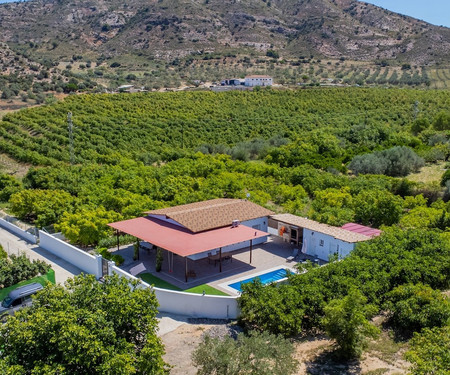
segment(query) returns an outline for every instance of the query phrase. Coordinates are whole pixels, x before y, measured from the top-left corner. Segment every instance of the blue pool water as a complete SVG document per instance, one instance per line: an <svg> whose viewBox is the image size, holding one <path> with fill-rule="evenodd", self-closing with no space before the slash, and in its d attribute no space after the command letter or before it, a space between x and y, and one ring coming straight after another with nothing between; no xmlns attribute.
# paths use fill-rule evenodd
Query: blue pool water
<svg viewBox="0 0 450 375"><path fill-rule="evenodd" d="M251 282L256 279L259 278L261 282L265 285L282 279L287 277L287 270L283 268L281 268L261 275L256 276L237 282L228 285L231 287L236 290L240 292L242 291L241 286L243 284L245 284Z"/></svg>

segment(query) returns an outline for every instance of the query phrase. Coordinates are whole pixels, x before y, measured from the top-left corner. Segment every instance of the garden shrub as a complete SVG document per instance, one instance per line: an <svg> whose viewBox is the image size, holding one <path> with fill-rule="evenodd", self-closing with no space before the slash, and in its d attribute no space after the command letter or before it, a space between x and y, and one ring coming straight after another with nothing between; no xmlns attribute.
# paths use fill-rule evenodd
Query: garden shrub
<svg viewBox="0 0 450 375"><path fill-rule="evenodd" d="M36 276L46 274L51 266L40 260L29 261L31 260L24 254L18 256L12 255L8 258L0 258L0 287L5 288L17 284L18 282L31 279Z"/></svg>
<svg viewBox="0 0 450 375"><path fill-rule="evenodd" d="M379 333L379 329L371 324L368 320L377 312L376 306L366 304L367 298L361 292L354 288L348 295L341 299L333 299L324 309L325 314L323 320L323 324L327 333L331 338L335 339L339 348L340 355L345 358L356 358L360 357L363 351L367 346L367 337L375 338Z"/></svg>
<svg viewBox="0 0 450 375"><path fill-rule="evenodd" d="M424 160L417 155L413 150L405 146L398 146L382 151L377 151L373 153L355 156L349 165L349 168L356 174L383 174L394 177L405 176L412 172L417 172L424 164Z"/></svg>
<svg viewBox="0 0 450 375"><path fill-rule="evenodd" d="M425 328L420 334L415 333L413 338L410 342L410 350L405 354L406 359L412 363L410 370L412 375L426 375L430 374L439 375L448 375L450 366L450 357L449 353L450 343L450 325L440 328L436 327L432 329Z"/></svg>
<svg viewBox="0 0 450 375"><path fill-rule="evenodd" d="M414 332L418 332L425 328L441 327L449 322L450 316L450 301L437 290L434 290L430 287L419 283L415 284L400 285L388 293L386 307L389 311L389 320L393 327L399 331Z"/></svg>
<svg viewBox="0 0 450 375"><path fill-rule="evenodd" d="M102 257L106 259L114 262L116 266L119 266L123 264L124 263L124 259L121 255L115 254L111 254L108 250L107 248L99 248L95 250L98 251L96 252L102 256Z"/></svg>

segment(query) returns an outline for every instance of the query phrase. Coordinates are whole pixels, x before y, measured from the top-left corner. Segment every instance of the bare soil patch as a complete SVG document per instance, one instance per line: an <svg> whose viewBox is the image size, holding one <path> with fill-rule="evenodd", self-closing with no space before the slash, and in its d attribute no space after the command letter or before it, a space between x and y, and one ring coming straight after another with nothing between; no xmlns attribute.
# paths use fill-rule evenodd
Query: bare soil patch
<svg viewBox="0 0 450 375"><path fill-rule="evenodd" d="M422 168L420 172L411 174L407 176L408 179L415 182L421 182L425 183L436 182L440 182L445 171L444 167L446 163L441 161L440 163L428 165Z"/></svg>
<svg viewBox="0 0 450 375"><path fill-rule="evenodd" d="M403 359L403 355L407 348L407 344L394 342L387 331L383 331L378 339L371 342L367 351L359 361L353 361L345 363L339 361L333 351L333 341L324 336L311 336L295 343L296 351L295 355L300 364L296 375L343 375L354 374L377 375L399 375L407 373L409 363ZM201 341L204 333L210 333L217 335L218 331L225 329L226 324L183 324L175 330L162 336L162 340L166 349L166 354L164 358L172 367L171 375L196 375L196 369L191 362L191 355Z"/></svg>

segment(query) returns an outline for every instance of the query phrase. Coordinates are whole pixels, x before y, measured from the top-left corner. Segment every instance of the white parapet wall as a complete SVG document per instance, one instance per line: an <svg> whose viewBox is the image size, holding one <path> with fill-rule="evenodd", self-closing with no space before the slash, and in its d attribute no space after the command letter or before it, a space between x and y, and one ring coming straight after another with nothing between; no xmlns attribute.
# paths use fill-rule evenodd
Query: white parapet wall
<svg viewBox="0 0 450 375"><path fill-rule="evenodd" d="M0 218L0 226L16 234L22 238L32 243L37 243L37 237L31 233L30 233L26 231L6 220L2 218Z"/></svg>
<svg viewBox="0 0 450 375"><path fill-rule="evenodd" d="M99 255L94 256L58 238L44 231L39 231L40 247L63 259L77 267L87 274L93 274L98 278L102 277L102 257Z"/></svg>
<svg viewBox="0 0 450 375"><path fill-rule="evenodd" d="M153 289L160 305L158 309L161 312L176 314L199 318L222 319L236 319L239 315L239 311L237 301L237 297L231 296L219 296L205 295L168 290L154 287ZM137 280L137 278L115 266L109 262L109 274L115 273L131 280ZM139 279L144 287L152 287Z"/></svg>

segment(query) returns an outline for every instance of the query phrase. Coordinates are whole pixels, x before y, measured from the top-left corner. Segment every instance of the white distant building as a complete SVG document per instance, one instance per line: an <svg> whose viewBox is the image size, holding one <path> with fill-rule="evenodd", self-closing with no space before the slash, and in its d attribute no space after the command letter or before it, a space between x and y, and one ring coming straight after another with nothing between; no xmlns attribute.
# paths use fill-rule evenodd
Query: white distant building
<svg viewBox="0 0 450 375"><path fill-rule="evenodd" d="M251 75L253 76L249 76L245 77L245 86L253 87L254 86L270 86L274 83L272 77L265 75Z"/></svg>

